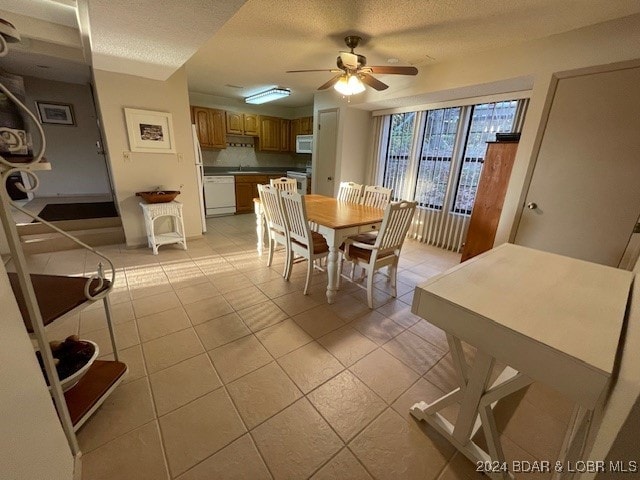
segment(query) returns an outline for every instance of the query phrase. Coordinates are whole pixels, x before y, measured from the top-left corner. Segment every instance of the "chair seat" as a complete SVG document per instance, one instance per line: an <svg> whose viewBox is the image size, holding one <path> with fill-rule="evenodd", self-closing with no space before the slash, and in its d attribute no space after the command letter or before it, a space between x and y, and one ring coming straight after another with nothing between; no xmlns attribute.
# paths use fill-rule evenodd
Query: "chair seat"
<svg viewBox="0 0 640 480"><path fill-rule="evenodd" d="M312 246L312 250L313 254L319 254L324 253L329 251L329 248L325 238L320 234L316 232L311 232L313 245ZM296 241L297 240L292 239L292 243L293 242L299 245L303 245L301 243Z"/></svg>

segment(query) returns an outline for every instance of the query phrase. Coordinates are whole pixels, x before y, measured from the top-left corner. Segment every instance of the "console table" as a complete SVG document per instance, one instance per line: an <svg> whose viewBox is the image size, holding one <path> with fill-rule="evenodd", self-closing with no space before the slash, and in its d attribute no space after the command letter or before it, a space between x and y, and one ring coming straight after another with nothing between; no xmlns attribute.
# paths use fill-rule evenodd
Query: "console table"
<svg viewBox="0 0 640 480"><path fill-rule="evenodd" d="M510 244L504 244L455 267L419 286L415 290L412 311L446 332L458 379L459 387L431 404L420 402L411 407L411 415L429 423L472 461L495 462L501 466L505 460L492 411L496 402L536 381L546 384L572 400L576 406L561 452L561 458L569 460L578 459L589 445L597 429L612 377L634 273ZM460 410L454 426L437 412L455 402L460 402ZM477 347L474 365L468 365L462 352L461 340ZM496 360L509 366L491 386L487 384ZM488 453L471 440L481 425L486 438ZM510 478L509 472L497 471L490 474L491 478Z"/></svg>
<svg viewBox="0 0 640 480"><path fill-rule="evenodd" d="M143 211L148 244L153 250L154 255L158 255L158 246L177 243L183 246L183 250L187 250L185 233L182 214L182 203L175 201L163 203L151 203L139 202ZM165 233L156 233L154 223L156 219L165 216L172 217L172 231Z"/></svg>

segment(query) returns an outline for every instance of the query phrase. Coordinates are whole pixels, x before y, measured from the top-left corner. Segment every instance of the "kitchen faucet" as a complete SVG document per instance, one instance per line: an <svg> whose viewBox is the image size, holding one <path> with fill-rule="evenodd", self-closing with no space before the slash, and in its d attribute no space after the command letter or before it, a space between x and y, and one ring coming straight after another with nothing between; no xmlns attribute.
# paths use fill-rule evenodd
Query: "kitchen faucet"
<svg viewBox="0 0 640 480"><path fill-rule="evenodd" d="M238 171L242 171L242 164L239 164Z"/></svg>

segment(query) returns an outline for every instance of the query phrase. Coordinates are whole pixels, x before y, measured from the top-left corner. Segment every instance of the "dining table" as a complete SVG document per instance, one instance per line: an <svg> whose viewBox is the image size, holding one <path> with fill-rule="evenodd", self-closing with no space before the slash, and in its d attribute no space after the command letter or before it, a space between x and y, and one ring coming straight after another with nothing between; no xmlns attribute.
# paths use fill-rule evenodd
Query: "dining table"
<svg viewBox="0 0 640 480"><path fill-rule="evenodd" d="M339 247L347 237L366 232L377 231L381 226L384 214L384 209L338 200L333 197L314 194L304 195L307 217L312 231L320 233L326 239L329 249L327 261L327 274L328 278L326 296L329 304L334 303L339 282ZM264 233L265 225L264 216L259 199L254 199L254 204L256 216L256 229L258 241L257 249L260 254L264 251Z"/></svg>

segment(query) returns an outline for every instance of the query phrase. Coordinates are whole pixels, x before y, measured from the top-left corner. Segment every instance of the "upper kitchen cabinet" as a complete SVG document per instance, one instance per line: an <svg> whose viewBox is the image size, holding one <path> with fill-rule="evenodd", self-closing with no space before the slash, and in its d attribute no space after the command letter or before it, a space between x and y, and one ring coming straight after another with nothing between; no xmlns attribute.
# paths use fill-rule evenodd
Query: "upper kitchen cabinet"
<svg viewBox="0 0 640 480"><path fill-rule="evenodd" d="M225 111L221 110L202 107L192 106L192 120L195 124L199 142L202 148L222 149L226 147L226 118Z"/></svg>
<svg viewBox="0 0 640 480"><path fill-rule="evenodd" d="M270 151L277 152L281 151L281 118L265 116L260 116L259 119L260 130L259 135L259 150L264 151Z"/></svg>
<svg viewBox="0 0 640 480"><path fill-rule="evenodd" d="M245 135L258 136L259 134L259 115L255 114L243 114L243 118L244 132Z"/></svg>
<svg viewBox="0 0 640 480"><path fill-rule="evenodd" d="M296 139L297 135L309 135L313 134L313 116L303 117L295 119L290 121L290 146L288 150L295 153L296 147Z"/></svg>
<svg viewBox="0 0 640 480"><path fill-rule="evenodd" d="M313 118L314 117L311 116L307 117L303 117L299 119L300 121L300 133L298 134L309 135L313 134Z"/></svg>
<svg viewBox="0 0 640 480"><path fill-rule="evenodd" d="M236 112L226 111L226 134L240 135L257 136L259 135L259 124L258 120L259 116L256 114L244 114Z"/></svg>

